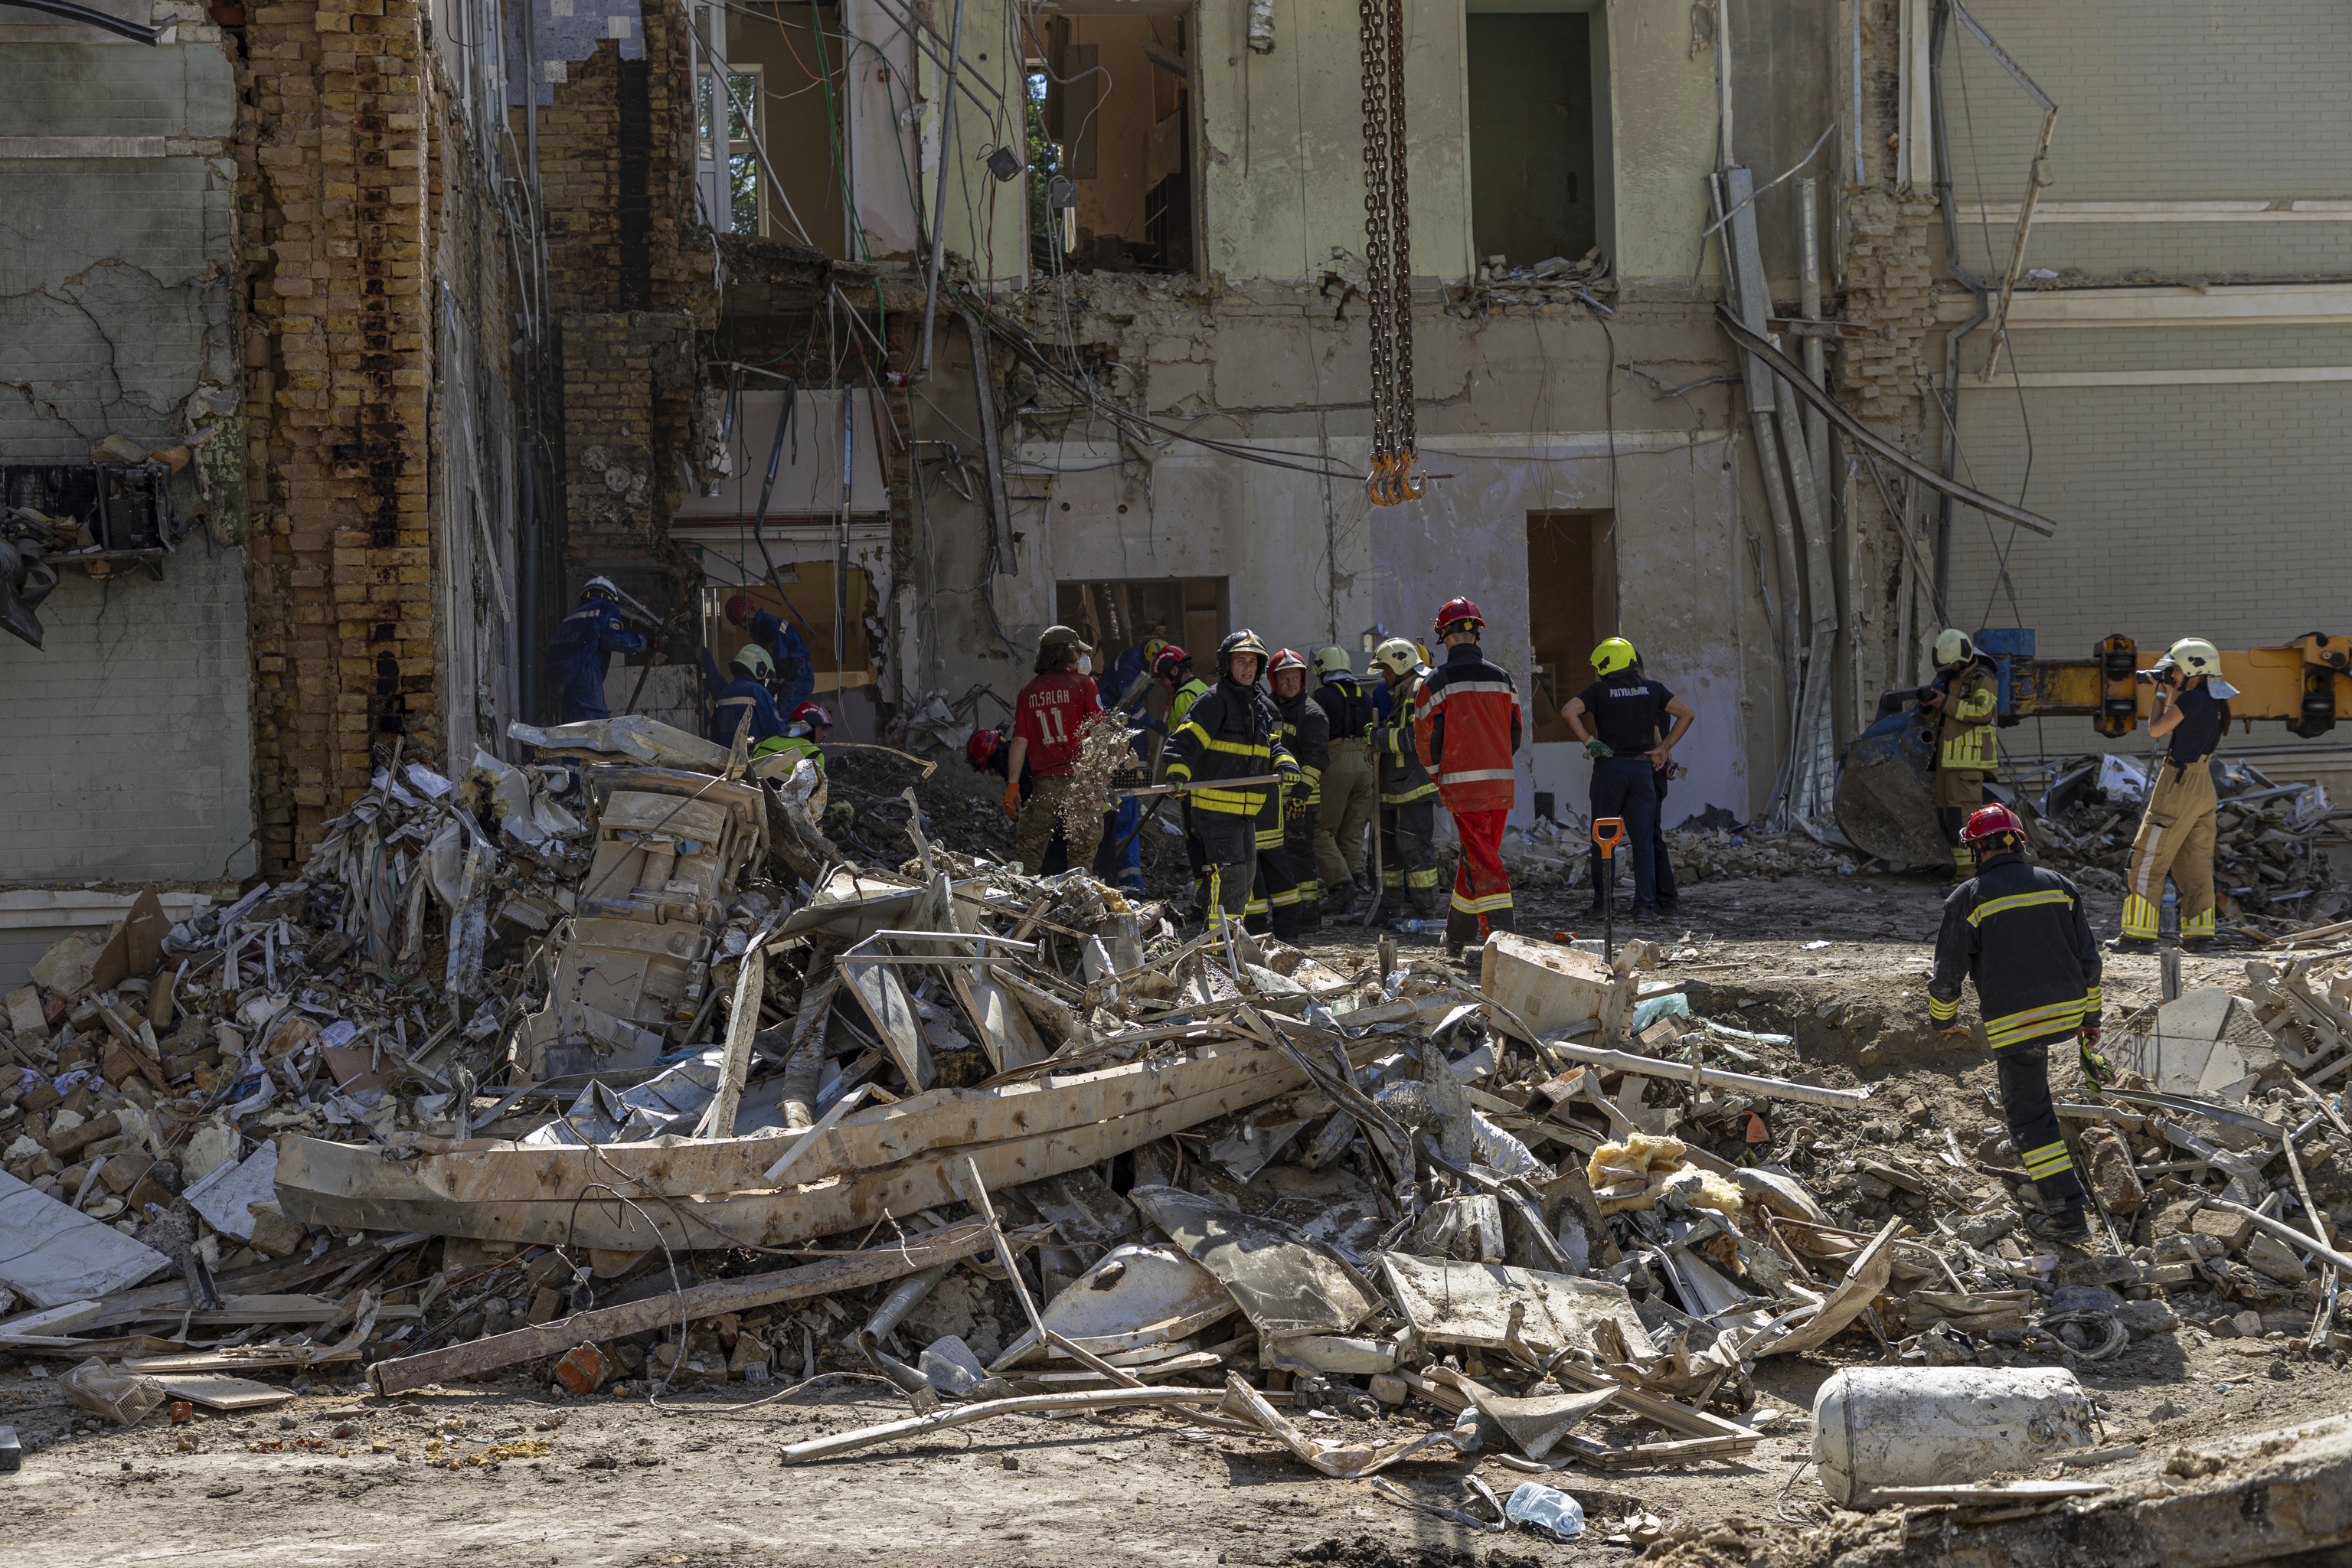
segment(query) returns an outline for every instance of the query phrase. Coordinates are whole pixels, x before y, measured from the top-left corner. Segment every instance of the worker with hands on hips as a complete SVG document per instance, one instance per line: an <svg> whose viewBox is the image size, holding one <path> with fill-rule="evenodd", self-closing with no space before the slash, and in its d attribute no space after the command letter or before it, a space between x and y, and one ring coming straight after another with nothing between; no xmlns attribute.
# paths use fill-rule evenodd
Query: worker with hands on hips
<svg viewBox="0 0 2352 1568"><path fill-rule="evenodd" d="M2048 1047L2074 1038L2083 1076L2095 1091L2108 1085L2114 1073L2099 1048L2102 1009L2101 957L2075 885L2064 877L2025 861L2025 825L2010 807L1996 803L1974 812L1962 830L1977 872L1952 890L1945 903L1928 994L1930 1025L1948 1039L1966 1032L1957 1016L1963 982L1974 981L1987 1044L1995 1058L2002 1109L2019 1160L2034 1184L2042 1213L2028 1216L2028 1228L2043 1239L2072 1243L2088 1238L2084 1190L2058 1123L2049 1087Z"/></svg>
<svg viewBox="0 0 2352 1568"><path fill-rule="evenodd" d="M1662 917L1656 856L1659 844L1656 773L1671 763L1673 751L1696 721L1696 710L1659 682L1645 676L1637 649L1626 638L1612 637L1595 647L1589 660L1600 678L1563 705L1559 714L1593 762L1589 801L1593 819L1622 818L1633 864L1635 889L1634 921L1646 922ZM1587 917L1602 915L1600 848L1592 849L1594 900Z"/></svg>

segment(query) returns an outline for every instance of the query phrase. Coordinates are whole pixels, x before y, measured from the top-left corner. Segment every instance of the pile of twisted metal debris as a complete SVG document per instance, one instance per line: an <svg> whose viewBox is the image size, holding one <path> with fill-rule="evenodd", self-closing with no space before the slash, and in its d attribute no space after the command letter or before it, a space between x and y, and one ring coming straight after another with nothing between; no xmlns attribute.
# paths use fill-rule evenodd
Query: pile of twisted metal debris
<svg viewBox="0 0 2352 1568"><path fill-rule="evenodd" d="M516 1373L572 1395L868 1375L905 1391L907 1419L794 1445L795 1462L1004 1414L1127 1405L1266 1435L1323 1474L1360 1478L1433 1449L1491 1453L1530 1471L1736 1458L1759 1440L1753 1366L1854 1332L1918 1363L2100 1360L2175 1322L2166 1288L2309 1308L2305 1256L2326 1271L2326 1309L2303 1342L2326 1352L2336 1253L2321 1239L2352 1145L2330 1114L2272 1119L2313 1093L2270 1058L2216 1085L2225 1025L2141 1019L2125 1057L2146 1089L2070 1108L2112 1224L2138 1229L2088 1274L2011 1237L2029 1189L1916 1116L1864 1123L1869 1092L1769 1036L1711 1021L1646 942L1613 953L1497 934L1472 974L1392 952L1350 973L1233 927L1195 931L1076 871L1047 877L933 843L909 789L901 860L862 865L825 837L825 782L635 719L519 732L538 756L520 768L484 755L454 781L393 756L311 858L307 877L173 926L145 903L101 946L61 943L6 1005L18 1081L0 1090L0 1230L30 1242L0 1257L0 1353L76 1361L74 1398L133 1421L166 1395L233 1406L286 1397L266 1376L360 1376L378 1394ZM2299 970L2266 979L2260 1022L2339 1027L2343 997ZM1435 1425L1372 1440L1319 1439L1293 1417L1323 1409L1434 1412Z"/></svg>

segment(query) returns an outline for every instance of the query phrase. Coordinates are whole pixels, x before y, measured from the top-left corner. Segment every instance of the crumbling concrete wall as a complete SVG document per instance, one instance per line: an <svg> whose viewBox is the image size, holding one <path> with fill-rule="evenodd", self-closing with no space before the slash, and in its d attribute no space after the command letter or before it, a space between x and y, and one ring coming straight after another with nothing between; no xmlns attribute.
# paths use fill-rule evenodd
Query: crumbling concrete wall
<svg viewBox="0 0 2352 1568"><path fill-rule="evenodd" d="M180 20L173 42L151 47L25 11L0 12L0 93L12 135L0 143L0 464L84 464L95 444L118 434L149 448L194 444L197 461L173 483L184 513L202 510L209 521L163 563L161 581L139 569L98 578L72 569L37 611L47 631L42 650L0 638L0 721L13 736L0 826L0 880L195 879L253 868L241 550L245 529L235 298L238 233L233 156L236 84L220 34L195 7L115 4L110 9L144 23Z"/></svg>

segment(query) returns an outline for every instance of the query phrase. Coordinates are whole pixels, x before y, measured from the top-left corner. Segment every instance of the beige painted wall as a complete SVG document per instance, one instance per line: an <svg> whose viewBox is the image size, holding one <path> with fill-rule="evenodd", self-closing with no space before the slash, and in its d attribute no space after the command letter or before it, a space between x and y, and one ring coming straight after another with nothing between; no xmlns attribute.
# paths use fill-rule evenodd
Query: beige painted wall
<svg viewBox="0 0 2352 1568"><path fill-rule="evenodd" d="M1024 280L1027 270L1027 195L1024 177L1000 183L989 174L981 159L992 145L1024 146L1020 47L1016 46L1014 12L1006 0L964 0L962 76L975 84L972 98L958 91L953 145L943 157L934 155L947 89L944 72L927 53L919 56L917 68L927 105L921 129L922 171L919 182L927 229L941 169L945 174L948 194L943 228L949 251L971 258L982 276L994 280ZM904 203L904 177L895 169L868 168L861 173L861 190L899 193L895 199Z"/></svg>

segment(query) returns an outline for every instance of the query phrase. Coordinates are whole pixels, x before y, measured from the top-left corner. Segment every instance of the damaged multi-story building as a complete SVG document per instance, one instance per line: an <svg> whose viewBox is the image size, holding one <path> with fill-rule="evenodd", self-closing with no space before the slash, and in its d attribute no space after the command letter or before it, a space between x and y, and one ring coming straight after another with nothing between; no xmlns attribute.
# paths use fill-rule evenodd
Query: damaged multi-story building
<svg viewBox="0 0 2352 1568"><path fill-rule="evenodd" d="M11 952L113 914L123 882L181 889L291 872L391 747L455 768L549 711L541 650L591 575L620 584L655 645L609 671L610 703L699 728L703 648L722 665L742 637L722 608L740 591L799 629L838 738L866 741L917 715L992 722L1055 620L1115 650L1157 633L1202 653L1238 626L1302 649L1427 628L1439 602L1469 594L1533 713L1518 817L1581 802L1586 763L1557 714L1601 637L1622 633L1698 714L1674 811L1825 819L1834 759L1891 685L1917 682L1936 625L2035 626L2047 653L2119 630L2249 646L2328 626L2345 573L2323 512L2343 283L2327 238L2350 219L2326 135L2352 21L2314 4L2237 16L1919 0L1397 0L1402 79L1371 92L1358 9L1276 0L432 0L13 2L0 10L0 453L12 544L4 705L16 738L2 879ZM1391 505L1370 497L1379 260L1366 242L1369 92L1376 167L1402 177L1410 296L1404 369L1422 494Z"/></svg>

